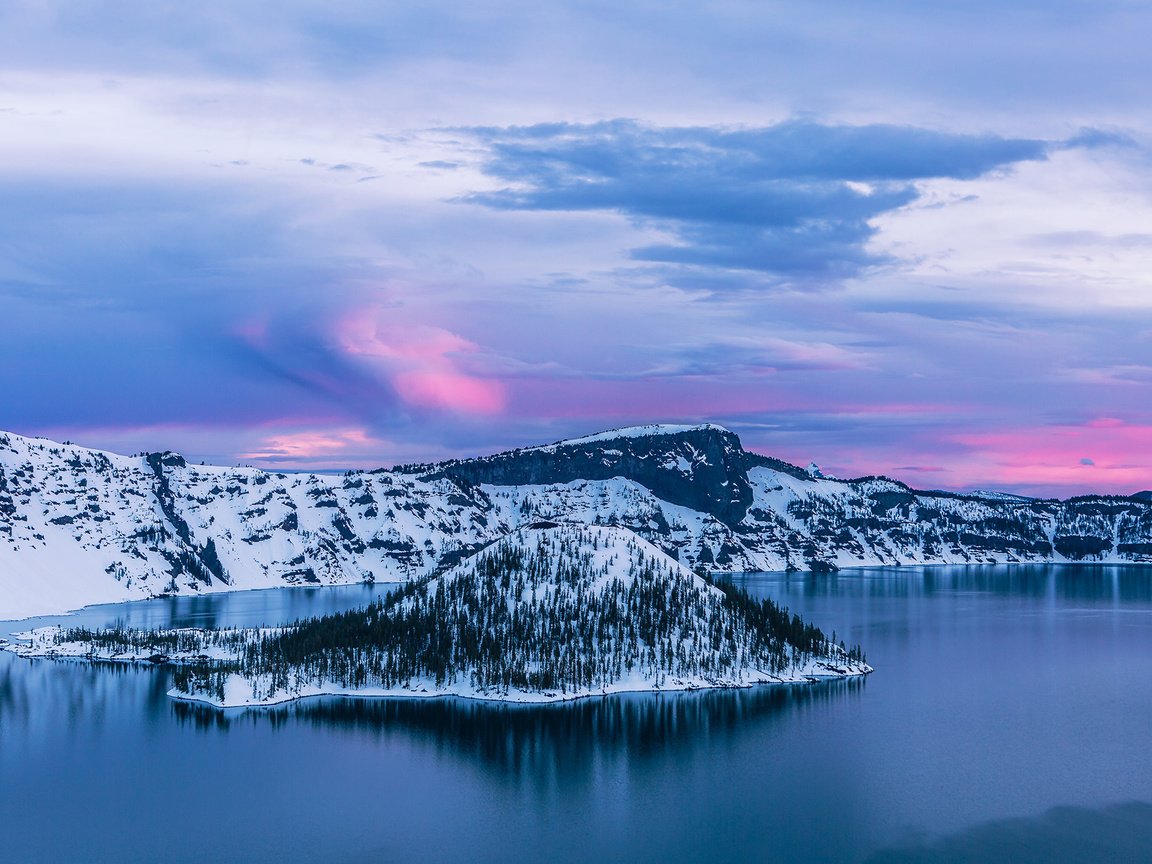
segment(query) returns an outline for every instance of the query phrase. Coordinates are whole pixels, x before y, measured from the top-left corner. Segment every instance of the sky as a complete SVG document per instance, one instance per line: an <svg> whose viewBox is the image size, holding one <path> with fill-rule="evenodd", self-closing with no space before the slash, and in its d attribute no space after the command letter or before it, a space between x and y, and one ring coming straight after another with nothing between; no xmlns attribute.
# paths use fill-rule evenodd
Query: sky
<svg viewBox="0 0 1152 864"><path fill-rule="evenodd" d="M888 474L919 488L1003 490L1053 496L1152 489L1152 54L1152 4L1130 0L976 0L958 4L844 0L428 2L261 0L5 0L0 22L0 428L124 452L174 449L195 460L281 469L363 467L476 455L639 423L719 422L739 434L747 448L841 476Z"/></svg>

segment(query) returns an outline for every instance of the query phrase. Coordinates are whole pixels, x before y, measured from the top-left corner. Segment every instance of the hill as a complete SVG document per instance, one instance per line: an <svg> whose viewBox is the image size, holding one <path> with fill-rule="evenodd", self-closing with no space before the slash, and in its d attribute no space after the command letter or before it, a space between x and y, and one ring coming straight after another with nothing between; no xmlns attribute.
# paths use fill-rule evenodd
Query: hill
<svg viewBox="0 0 1152 864"><path fill-rule="evenodd" d="M29 634L30 645L14 649L24 656L61 656L179 663L174 697L207 702L221 707L273 703L313 695L408 696L451 695L511 701L552 701L614 692L744 686L866 674L870 670L858 649L847 650L769 601L757 601L731 586L715 586L625 529L565 526L515 532L439 576L412 583L364 609L318 618L275 630L168 630L150 631L43 628Z"/></svg>

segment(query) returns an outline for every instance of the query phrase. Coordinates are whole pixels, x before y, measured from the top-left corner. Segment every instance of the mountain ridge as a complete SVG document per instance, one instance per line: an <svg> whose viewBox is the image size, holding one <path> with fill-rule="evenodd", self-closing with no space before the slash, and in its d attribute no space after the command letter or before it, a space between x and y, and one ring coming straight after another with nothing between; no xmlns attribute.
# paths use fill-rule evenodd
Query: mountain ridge
<svg viewBox="0 0 1152 864"><path fill-rule="evenodd" d="M708 425L635 427L472 459L331 475L194 465L171 451L132 457L0 432L0 618L55 612L89 603L243 588L407 580L442 569L523 526L545 522L626 527L689 567L722 572L934 563L1152 562L1152 502L1144 496L1080 496L1063 501L983 493L921 491L886 476L836 480L743 449L738 436L722 427Z"/></svg>

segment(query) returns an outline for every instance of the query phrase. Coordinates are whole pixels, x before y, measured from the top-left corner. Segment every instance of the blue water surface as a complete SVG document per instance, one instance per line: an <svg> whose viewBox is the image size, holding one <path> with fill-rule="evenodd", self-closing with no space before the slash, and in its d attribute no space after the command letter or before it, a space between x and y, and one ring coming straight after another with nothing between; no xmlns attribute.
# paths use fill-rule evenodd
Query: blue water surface
<svg viewBox="0 0 1152 864"><path fill-rule="evenodd" d="M735 579L755 593L773 598L849 643L860 643L877 671L866 680L734 691L610 697L538 709L463 701L311 700L277 708L220 712L167 699L170 673L162 668L21 659L0 651L0 862L608 862L801 862L1152 861L1152 569L1139 567L989 566L851 570L833 574L747 574ZM256 591L87 608L66 620L74 623L188 626L273 624L367 603L380 587ZM56 619L0 624L0 635Z"/></svg>

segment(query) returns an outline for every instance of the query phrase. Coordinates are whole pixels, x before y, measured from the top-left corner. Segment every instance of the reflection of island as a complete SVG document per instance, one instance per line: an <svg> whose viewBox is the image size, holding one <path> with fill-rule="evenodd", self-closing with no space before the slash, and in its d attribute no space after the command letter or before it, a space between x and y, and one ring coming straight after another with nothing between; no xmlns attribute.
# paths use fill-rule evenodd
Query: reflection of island
<svg viewBox="0 0 1152 864"><path fill-rule="evenodd" d="M862 676L813 684L658 694L621 694L557 705L520 705L451 698L430 700L322 698L239 712L223 712L205 705L175 700L171 709L180 721L205 730L269 725L276 729L302 725L324 730L350 730L378 740L402 733L478 761L509 776L580 776L592 770L597 758L620 758L635 761L674 755L748 734L758 726L809 706L862 693L867 681Z"/></svg>
<svg viewBox="0 0 1152 864"><path fill-rule="evenodd" d="M145 660L177 663L172 695L221 707L274 704L307 696L338 695L423 697L449 695L513 702L546 702L619 692L741 687L863 675L870 671L858 649L849 650L768 600L758 601L731 585L713 585L630 532L619 528L552 526L508 536L439 577L411 584L367 608L315 618L282 628L226 630L194 629L144 630L43 627L28 634L29 643L9 647L22 656L61 656L105 660Z"/></svg>

